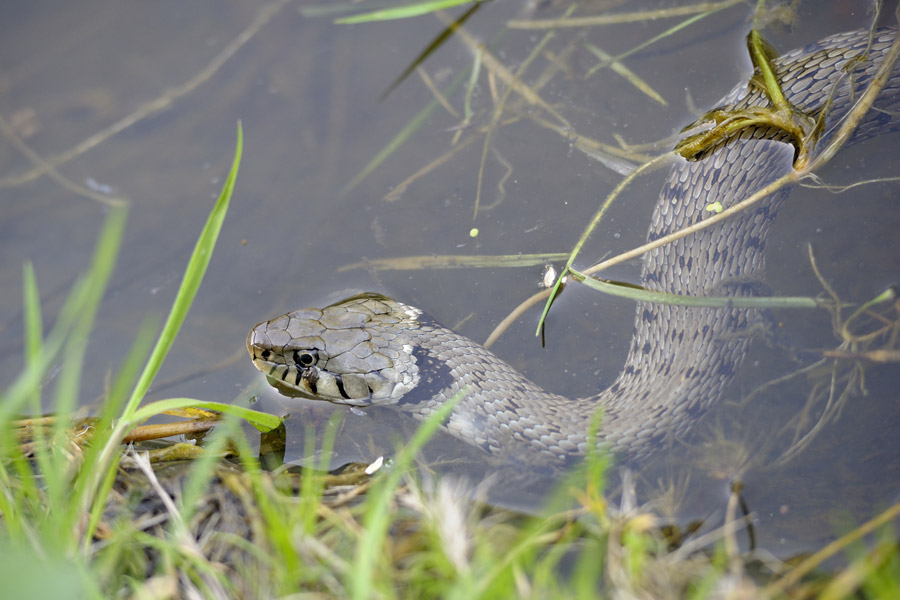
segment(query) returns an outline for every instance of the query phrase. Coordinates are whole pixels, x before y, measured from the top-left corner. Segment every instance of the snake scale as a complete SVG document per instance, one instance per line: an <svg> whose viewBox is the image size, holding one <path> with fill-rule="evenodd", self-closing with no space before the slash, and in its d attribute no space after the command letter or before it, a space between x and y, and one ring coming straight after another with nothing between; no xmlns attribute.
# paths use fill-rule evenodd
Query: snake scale
<svg viewBox="0 0 900 600"><path fill-rule="evenodd" d="M452 434L495 455L529 456L552 465L568 465L586 453L588 425L598 409L602 409L601 442L625 461L640 461L664 446L669 436L681 437L723 393L742 363L752 337L749 330L759 315L753 310L731 308L713 309L637 303L634 334L624 369L611 386L591 397L572 399L546 392L475 342L439 325L418 309L377 294L362 294L322 309L301 309L255 326L246 340L254 365L285 393L355 406L388 405L424 420L457 393L463 396L443 426ZM644 254L641 281L649 289L688 295L752 295L763 275L767 235L788 192L784 189L728 220ZM792 169L793 148L778 130L755 127L720 142L697 162L679 161L670 172L653 211L647 238L653 240L708 217L714 201L727 208ZM834 35L773 60L786 100L812 116L827 104L824 134L817 145L820 149L872 79L898 32L893 27L874 31L862 30ZM853 142L900 127L900 69L895 69L874 105L857 128ZM720 104L729 107L767 106L768 99L756 85L740 84Z"/></svg>

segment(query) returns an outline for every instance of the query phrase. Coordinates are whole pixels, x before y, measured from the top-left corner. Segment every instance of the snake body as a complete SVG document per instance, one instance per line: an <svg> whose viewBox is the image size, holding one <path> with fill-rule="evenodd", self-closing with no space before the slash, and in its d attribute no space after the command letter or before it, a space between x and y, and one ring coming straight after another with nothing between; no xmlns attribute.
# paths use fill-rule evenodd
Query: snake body
<svg viewBox="0 0 900 600"><path fill-rule="evenodd" d="M586 453L589 422L602 409L601 441L623 459L639 462L664 445L667 436L682 436L723 393L740 366L752 337L749 330L759 316L755 310L728 308L716 309L637 303L634 335L623 371L611 386L592 397L572 399L552 394L535 385L479 344L441 326L418 309L376 294L362 294L322 309L301 309L255 326L246 344L255 365L286 393L352 405L388 404L424 420L451 398L462 396L444 426L452 434L493 454L536 455L549 464L568 464ZM763 275L767 235L788 192L780 191L732 218L643 255L642 282L649 289L685 295L752 295ZM778 130L756 127L722 141L696 162L681 161L670 171L654 209L647 238L653 240L711 216L710 205L716 202L727 208L791 170L793 150ZM872 79L898 31L885 27L871 35L867 29L831 36L773 61L788 102L813 116L827 104L821 147ZM854 141L880 134L900 126L900 69L895 69L875 104L855 132ZM769 100L756 85L744 84L732 91L720 104L733 107L766 106Z"/></svg>

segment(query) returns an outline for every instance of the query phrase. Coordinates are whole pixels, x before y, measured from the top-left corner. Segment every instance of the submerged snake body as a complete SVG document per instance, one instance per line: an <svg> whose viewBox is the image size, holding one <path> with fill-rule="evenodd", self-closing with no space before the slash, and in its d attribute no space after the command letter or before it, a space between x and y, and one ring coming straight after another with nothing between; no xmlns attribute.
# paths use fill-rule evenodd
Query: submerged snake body
<svg viewBox="0 0 900 600"><path fill-rule="evenodd" d="M389 404L424 419L455 395L463 397L444 425L452 434L493 454L539 453L546 464L565 464L585 454L588 425L598 409L603 411L600 439L623 459L638 461L661 447L667 436L681 436L719 398L741 364L751 338L748 329L757 316L755 310L695 308L637 303L634 335L624 369L611 386L593 397L572 399L545 392L480 345L435 323L419 309L370 293L325 308L295 311L256 326L247 337L248 349L255 365L288 393L352 405ZM720 224L651 251L643 257L642 280L648 289L688 295L749 295L763 275L766 237L787 192L782 191ZM670 173L655 206L648 235L653 240L710 216L707 207L714 201L728 207L791 170L793 150L774 129L754 129L722 142L699 162L679 162ZM894 28L877 30L867 56L868 30L839 34L782 56L774 62L788 101L812 115L830 99L823 142L870 82L897 32ZM900 70L895 70L875 105L858 128L854 141L899 127ZM724 98L722 106L767 106L767 99L755 87L743 85Z"/></svg>

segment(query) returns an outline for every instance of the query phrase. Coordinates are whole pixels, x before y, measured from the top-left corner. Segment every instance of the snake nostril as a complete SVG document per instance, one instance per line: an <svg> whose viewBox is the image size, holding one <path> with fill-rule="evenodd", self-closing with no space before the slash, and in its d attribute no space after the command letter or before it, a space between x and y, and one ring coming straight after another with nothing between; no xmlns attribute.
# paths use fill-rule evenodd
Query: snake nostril
<svg viewBox="0 0 900 600"><path fill-rule="evenodd" d="M261 357L266 360L270 357L271 353L270 350L263 350L260 354Z"/></svg>

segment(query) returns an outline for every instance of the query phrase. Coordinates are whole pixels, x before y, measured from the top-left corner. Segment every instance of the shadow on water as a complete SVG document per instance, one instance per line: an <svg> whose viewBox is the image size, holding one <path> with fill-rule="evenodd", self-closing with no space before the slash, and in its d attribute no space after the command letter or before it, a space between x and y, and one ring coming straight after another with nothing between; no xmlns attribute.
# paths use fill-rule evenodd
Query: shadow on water
<svg viewBox="0 0 900 600"><path fill-rule="evenodd" d="M145 317L166 312L188 255L229 164L235 120L245 123L245 156L228 220L197 300L151 395L233 401L257 378L242 345L252 324L302 306L324 305L359 290L378 290L415 305L477 341L538 284L543 267L428 270L340 269L361 261L416 255L506 255L568 252L600 201L621 177L585 152L586 139L635 145L668 137L710 106L750 72L743 39L749 26L747 7L739 3L630 55L625 64L666 100L663 106L611 68L598 69L597 50L616 55L667 30L683 18L605 27L560 28L521 76L569 125L552 129L547 113L511 94L484 153L484 130L505 91L500 71L485 64L467 101L467 75L478 49L453 35L381 103L378 96L447 25L434 18L339 27L324 18L305 18L294 3L201 2L168 4L95 0L74 5L37 1L6 9L0 28L0 112L23 142L48 161L144 108L146 116L57 166L61 175L98 194L125 197L132 205L126 243L90 345L82 386L85 404L102 395L106 373L115 368ZM741 478L764 545L793 552L832 534L836 517L860 520L897 495L896 364L870 364L863 389L799 456L781 468L767 468L767 439L799 413L823 373L800 376L740 403L762 384L799 368L789 352L757 342L726 399L660 470L635 474L641 493L663 488L675 514L692 517L722 511L731 479ZM768 283L777 295L816 295L822 290L806 255L811 243L824 276L848 302L868 298L896 281L900 271L894 185L881 183L836 195L818 190L795 190L769 238ZM106 205L67 190L47 176L23 177L34 167L7 139L0 144L0 246L5 266L0 272L0 382L7 383L22 366L21 263L33 261L48 316L58 311L63 293L86 263ZM588 395L613 381L630 344L632 303L570 288L551 312L546 349L532 336L535 311L531 311L493 349L540 385L566 395ZM308 402L286 408L266 392L259 405L274 411L290 410L287 462L301 459L307 431L316 434L336 411L344 414L334 462L364 460L388 453L413 427L388 409L358 413ZM545 35L541 30L502 29L507 20L552 17L549 7L522 9L518 3L488 3L466 23L466 32L514 72ZM585 262L641 244L661 180L641 182L613 210L583 255ZM834 32L866 26L865 2L828 10L808 5L791 26L771 28L771 42L785 51ZM897 136L855 146L821 174L831 184L893 173ZM827 313L779 314L784 335L802 350L836 346ZM407 141L349 191L347 185L434 97L430 87L446 89L456 78L462 82ZM433 459L469 476L484 471L484 456L447 437L432 445ZM613 278L636 282L640 265L635 261L608 273ZM497 501L534 509L521 490L505 494L499 490ZM454 148L468 144L421 177L405 180ZM482 155L486 156L478 214L473 221ZM804 425L815 422L822 408L813 409Z"/></svg>

